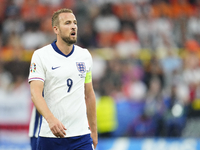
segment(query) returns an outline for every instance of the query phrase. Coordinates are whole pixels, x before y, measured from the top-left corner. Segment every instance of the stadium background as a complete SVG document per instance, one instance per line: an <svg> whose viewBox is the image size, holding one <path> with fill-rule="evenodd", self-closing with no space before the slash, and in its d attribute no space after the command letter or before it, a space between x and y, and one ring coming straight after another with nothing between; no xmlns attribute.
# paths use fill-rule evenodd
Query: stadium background
<svg viewBox="0 0 200 150"><path fill-rule="evenodd" d="M30 59L34 50L55 40L55 36L52 31L51 22L51 16L53 11L64 7L71 8L74 12L78 21L78 40L77 44L88 49L92 54L94 63L93 70L93 80L97 101L99 141L98 150L179 150L195 150L200 149L200 128L199 130L200 120L199 116L200 110L200 64L199 60L200 54L200 0L0 0L0 150L30 150L29 140L27 135L31 110L33 105L30 99L29 87L27 81Z"/></svg>

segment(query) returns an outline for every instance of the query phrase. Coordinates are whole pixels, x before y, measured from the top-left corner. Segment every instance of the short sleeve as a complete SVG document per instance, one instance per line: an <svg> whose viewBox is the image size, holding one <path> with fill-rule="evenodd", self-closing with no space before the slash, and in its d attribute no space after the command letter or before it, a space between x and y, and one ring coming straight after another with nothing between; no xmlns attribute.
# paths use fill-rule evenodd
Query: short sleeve
<svg viewBox="0 0 200 150"><path fill-rule="evenodd" d="M36 52L34 52L31 60L30 68L29 73L28 82L35 80L40 80L44 82L45 80L45 69L43 63L42 65L42 61L38 53Z"/></svg>

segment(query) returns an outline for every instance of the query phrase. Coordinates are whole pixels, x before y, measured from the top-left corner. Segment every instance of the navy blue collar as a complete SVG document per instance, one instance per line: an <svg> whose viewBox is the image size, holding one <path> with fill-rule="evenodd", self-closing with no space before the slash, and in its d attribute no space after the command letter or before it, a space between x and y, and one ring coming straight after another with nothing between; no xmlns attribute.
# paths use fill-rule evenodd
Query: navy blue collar
<svg viewBox="0 0 200 150"><path fill-rule="evenodd" d="M60 54L66 57L69 57L74 51L74 44L72 49L71 52L67 55L63 54L59 49L56 44L56 40L52 43L51 44L52 46L55 51Z"/></svg>

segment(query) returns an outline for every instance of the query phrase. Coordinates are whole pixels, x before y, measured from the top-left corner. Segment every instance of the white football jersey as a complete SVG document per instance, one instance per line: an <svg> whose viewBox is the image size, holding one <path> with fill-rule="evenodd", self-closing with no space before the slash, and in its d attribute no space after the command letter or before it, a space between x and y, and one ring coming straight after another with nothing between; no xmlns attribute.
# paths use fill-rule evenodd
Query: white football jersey
<svg viewBox="0 0 200 150"><path fill-rule="evenodd" d="M29 76L29 82L35 80L40 80L44 82L44 98L50 110L56 118L60 120L67 129L66 132L66 137L78 136L90 133L89 126L86 113L85 94L84 84L85 82L86 73L91 72L92 66L92 58L88 50L80 47L76 45L73 45L73 48L69 55L64 55L58 48L54 41L53 43L35 51L32 57ZM39 135L43 137L55 137L51 131L47 122L43 116Z"/></svg>

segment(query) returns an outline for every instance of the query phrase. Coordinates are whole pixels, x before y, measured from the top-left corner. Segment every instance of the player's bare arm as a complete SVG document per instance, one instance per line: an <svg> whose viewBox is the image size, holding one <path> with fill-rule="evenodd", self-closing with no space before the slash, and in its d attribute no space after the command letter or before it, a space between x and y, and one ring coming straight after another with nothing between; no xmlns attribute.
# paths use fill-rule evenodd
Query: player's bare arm
<svg viewBox="0 0 200 150"><path fill-rule="evenodd" d="M46 119L53 134L57 137L61 137L61 138L65 137L66 133L65 132L66 129L62 123L56 118L54 116L49 109L42 95L44 83L41 81L35 80L30 82L31 98L35 106L40 114Z"/></svg>
<svg viewBox="0 0 200 150"><path fill-rule="evenodd" d="M92 82L88 83L85 83L85 98L87 110L87 115L91 131L91 137L93 140L94 148L96 148L98 141L97 127L96 110L96 101L95 94L93 89Z"/></svg>

